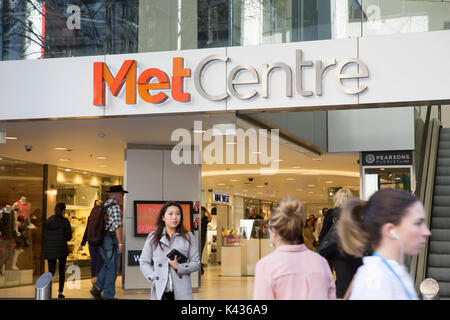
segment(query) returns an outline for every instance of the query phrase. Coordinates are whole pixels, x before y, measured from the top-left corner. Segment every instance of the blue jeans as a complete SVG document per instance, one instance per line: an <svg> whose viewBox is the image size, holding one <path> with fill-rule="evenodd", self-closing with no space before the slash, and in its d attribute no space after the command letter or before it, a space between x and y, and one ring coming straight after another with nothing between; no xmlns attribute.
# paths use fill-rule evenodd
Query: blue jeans
<svg viewBox="0 0 450 320"><path fill-rule="evenodd" d="M118 271L119 271L120 255L118 252L118 242L116 237L110 237L108 236L104 238L102 245L99 248L100 253L104 261L104 264L97 276L97 280L94 285L103 291L103 298L110 299L114 298L115 294L115 284Z"/></svg>

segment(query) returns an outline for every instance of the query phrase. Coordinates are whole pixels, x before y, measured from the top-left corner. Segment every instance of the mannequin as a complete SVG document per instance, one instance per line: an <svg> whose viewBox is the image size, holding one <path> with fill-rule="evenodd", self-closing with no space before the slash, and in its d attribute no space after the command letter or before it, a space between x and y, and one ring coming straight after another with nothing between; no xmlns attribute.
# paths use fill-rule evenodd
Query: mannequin
<svg viewBox="0 0 450 320"><path fill-rule="evenodd" d="M17 225L16 220L12 211L12 207L10 205L6 205L4 208L0 209L0 216L1 214L0 223L0 274L4 274L4 272L9 261L13 260L16 253L15 247L16 245L15 236L18 236Z"/></svg>
<svg viewBox="0 0 450 320"><path fill-rule="evenodd" d="M25 223L25 224L28 229L33 230L38 229L35 225L31 223L30 217L31 203L28 202L25 196L22 196L15 204L19 205L18 206L18 218L21 223ZM19 226L22 227L22 225Z"/></svg>
<svg viewBox="0 0 450 320"><path fill-rule="evenodd" d="M18 202L17 202L13 204L12 209L13 214L15 223L14 222L14 226L15 236L14 237L16 244L13 257L12 256L12 261L11 270L19 270L19 269L16 264L17 264L18 256L25 251L24 250L23 248L30 246L28 245L25 237L22 232L23 232L23 219L21 222L21 220L18 216L19 207Z"/></svg>

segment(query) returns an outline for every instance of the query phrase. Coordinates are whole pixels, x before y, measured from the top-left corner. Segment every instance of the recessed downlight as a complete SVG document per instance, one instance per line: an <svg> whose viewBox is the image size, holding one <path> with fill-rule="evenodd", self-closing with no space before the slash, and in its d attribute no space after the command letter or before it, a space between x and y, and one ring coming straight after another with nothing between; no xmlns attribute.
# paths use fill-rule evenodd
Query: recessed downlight
<svg viewBox="0 0 450 320"><path fill-rule="evenodd" d="M58 160L63 162L67 162L72 160L68 158L67 158L59 158Z"/></svg>
<svg viewBox="0 0 450 320"><path fill-rule="evenodd" d="M66 147L55 147L55 150L62 151L66 151L69 149Z"/></svg>
<svg viewBox="0 0 450 320"><path fill-rule="evenodd" d="M104 160L108 158L105 156L96 156L96 159L100 160Z"/></svg>

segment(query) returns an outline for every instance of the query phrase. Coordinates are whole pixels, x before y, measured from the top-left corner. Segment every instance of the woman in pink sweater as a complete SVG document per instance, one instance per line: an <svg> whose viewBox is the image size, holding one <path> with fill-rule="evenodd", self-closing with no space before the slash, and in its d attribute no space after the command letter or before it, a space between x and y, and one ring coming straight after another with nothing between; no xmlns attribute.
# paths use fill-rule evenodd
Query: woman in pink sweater
<svg viewBox="0 0 450 320"><path fill-rule="evenodd" d="M295 300L305 299L320 300L336 299L335 283L327 261L321 256L307 248L303 243L302 232L304 224L304 208L300 201L288 198L280 202L278 207L273 210L269 218L269 227L271 243L277 249L256 263L253 297L256 300Z"/></svg>

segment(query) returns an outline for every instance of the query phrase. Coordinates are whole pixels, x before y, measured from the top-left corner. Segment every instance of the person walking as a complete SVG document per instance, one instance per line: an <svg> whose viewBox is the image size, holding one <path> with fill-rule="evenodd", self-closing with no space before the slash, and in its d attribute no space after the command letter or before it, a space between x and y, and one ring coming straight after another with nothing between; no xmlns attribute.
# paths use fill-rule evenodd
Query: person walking
<svg viewBox="0 0 450 320"><path fill-rule="evenodd" d="M349 299L354 300L393 300L418 299L413 282L404 264L405 256L415 256L425 247L427 237L432 234L426 225L425 211L421 202L413 195L404 191L393 189L383 189L373 194L367 202L357 199L349 200L344 207L337 228L338 235L344 251L352 255L362 257L369 250L374 250L372 255L363 258L363 264L356 272L350 294Z"/></svg>
<svg viewBox="0 0 450 320"><path fill-rule="evenodd" d="M99 248L99 246L96 246L88 242L90 258L91 280L92 285L96 282L98 273L99 273L103 265L103 261ZM88 240L88 225L87 223L86 227L81 244L80 243L79 251L81 251ZM101 206L102 204L103 203L99 200L95 200L94 205L94 207Z"/></svg>
<svg viewBox="0 0 450 320"><path fill-rule="evenodd" d="M187 231L183 225L183 212L181 206L176 202L168 202L161 208L157 223L157 228L154 232L150 233L145 242L140 258L140 268L143 275L151 284L151 300L193 300L192 294L191 273L200 270L200 261L198 247L192 233ZM177 260L182 257L176 255L170 260L167 255L173 250L174 248L188 260L182 263Z"/></svg>
<svg viewBox="0 0 450 320"><path fill-rule="evenodd" d="M315 241L314 232L314 219L310 217L306 220L306 224L303 230L303 238L305 246L309 249L313 251L315 251L315 247L314 245Z"/></svg>
<svg viewBox="0 0 450 320"><path fill-rule="evenodd" d="M202 206L201 209L201 246L200 257L200 261L202 260L203 252L205 245L207 241L207 226L210 221L211 223L212 218L211 214L209 212L206 208ZM201 273L203 276L204 272L204 268L202 262L201 264Z"/></svg>
<svg viewBox="0 0 450 320"><path fill-rule="evenodd" d="M258 261L255 268L255 277L253 295L254 300L291 300L308 299L321 300L336 299L334 280L330 269L326 260L315 252L307 249L303 242L302 231L305 217L304 208L300 201L287 198L280 202L279 206L273 209L268 220L271 245L275 247L274 251Z"/></svg>
<svg viewBox="0 0 450 320"><path fill-rule="evenodd" d="M108 208L106 210L105 232L103 241L99 249L101 255L104 262L103 266L97 275L97 279L90 292L95 299L114 299L116 278L119 270L120 256L123 252L124 248L122 233L123 232L122 211L120 206L123 202L123 194L129 192L125 191L121 185L110 186L109 194L109 198L103 205Z"/></svg>
<svg viewBox="0 0 450 320"><path fill-rule="evenodd" d="M65 269L68 253L69 255L69 250L67 242L72 239L72 231L70 223L68 219L64 217L66 207L64 203L59 203L55 205L54 215L45 221L43 225L43 257L48 261L48 269L51 274L54 275L56 271L56 264L58 260L59 278L59 290L58 299L62 299L66 297L63 294L65 279Z"/></svg>
<svg viewBox="0 0 450 320"><path fill-rule="evenodd" d="M362 264L362 259L345 253L340 249L340 245L336 230L336 224L333 228L333 224L335 224L339 221L342 208L348 200L354 198L352 193L349 189L343 188L336 192L334 199L335 207L327 213L331 216L332 224L329 228L330 237L335 239L334 245L330 246L327 253L324 257L328 260L330 265L334 269L336 277L336 295L338 299L343 299L355 273ZM325 237L322 237L322 241L324 241Z"/></svg>

